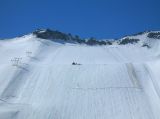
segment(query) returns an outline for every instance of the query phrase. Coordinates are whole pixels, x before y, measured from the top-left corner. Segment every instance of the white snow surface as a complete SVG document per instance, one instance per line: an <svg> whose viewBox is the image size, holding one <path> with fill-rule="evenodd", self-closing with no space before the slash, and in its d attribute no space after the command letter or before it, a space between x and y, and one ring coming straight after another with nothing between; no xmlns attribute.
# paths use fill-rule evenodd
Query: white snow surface
<svg viewBox="0 0 160 119"><path fill-rule="evenodd" d="M133 45L130 44L126 45L121 45L91 46L69 43L63 44L43 39L39 39L31 35L28 35L23 37L0 41L0 119L160 119L160 42L157 40L152 43L152 39L148 39L143 35L135 37L141 38L141 41L149 42L152 44L152 48L141 47L141 43ZM72 65L72 62L80 63L82 65ZM17 58L20 58L16 66L15 67L16 61L13 61Z"/></svg>

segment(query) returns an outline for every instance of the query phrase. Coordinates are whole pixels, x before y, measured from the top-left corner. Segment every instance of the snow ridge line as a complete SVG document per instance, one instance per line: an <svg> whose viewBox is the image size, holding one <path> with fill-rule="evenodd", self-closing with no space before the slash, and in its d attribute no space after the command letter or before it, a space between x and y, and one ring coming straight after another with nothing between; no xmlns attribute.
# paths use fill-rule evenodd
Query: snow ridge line
<svg viewBox="0 0 160 119"><path fill-rule="evenodd" d="M10 79L10 81L2 93L0 97L3 99L5 99L14 98L18 96L19 90L22 85L23 87L23 84L27 81L23 79L23 77L26 77L25 79L27 78L27 73L27 72L22 69L17 69L21 71L16 72L18 73L16 74L15 75L12 79L11 81Z"/></svg>
<svg viewBox="0 0 160 119"><path fill-rule="evenodd" d="M157 95L158 95L158 96L160 100L160 90L157 85L156 81L155 81L151 72L148 67L149 66L144 65L143 64L144 68L148 74L148 75L151 80Z"/></svg>
<svg viewBox="0 0 160 119"><path fill-rule="evenodd" d="M126 63L126 67L128 72L128 74L134 87L141 88L142 87L139 81L138 80L135 70L132 63Z"/></svg>

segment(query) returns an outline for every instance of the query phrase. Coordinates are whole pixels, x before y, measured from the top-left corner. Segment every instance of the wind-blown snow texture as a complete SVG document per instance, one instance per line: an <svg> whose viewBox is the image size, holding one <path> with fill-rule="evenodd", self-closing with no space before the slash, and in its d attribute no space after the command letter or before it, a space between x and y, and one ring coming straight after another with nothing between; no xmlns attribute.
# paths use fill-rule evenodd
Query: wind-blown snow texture
<svg viewBox="0 0 160 119"><path fill-rule="evenodd" d="M160 80L159 82L160 75L160 41L155 38L151 38L147 37L148 33L149 32L133 36L129 36L130 39L139 39L138 42L131 44L119 45L124 38L117 41L112 41L112 45L90 46L85 44L56 42L38 38L31 34L22 37L9 40L1 40L0 43L0 119L160 119ZM72 65L72 62L80 63L82 65Z"/></svg>

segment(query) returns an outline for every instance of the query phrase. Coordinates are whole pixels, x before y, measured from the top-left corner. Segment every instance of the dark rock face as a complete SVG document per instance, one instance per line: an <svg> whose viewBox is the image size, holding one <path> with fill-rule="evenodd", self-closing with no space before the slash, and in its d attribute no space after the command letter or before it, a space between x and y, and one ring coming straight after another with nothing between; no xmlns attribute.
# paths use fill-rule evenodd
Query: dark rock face
<svg viewBox="0 0 160 119"><path fill-rule="evenodd" d="M160 32L150 32L147 36L147 37L156 39L160 39Z"/></svg>
<svg viewBox="0 0 160 119"><path fill-rule="evenodd" d="M90 40L86 41L87 46L88 45L92 45L90 46L95 45L111 45L113 44L109 41L102 41L94 40L88 39Z"/></svg>
<svg viewBox="0 0 160 119"><path fill-rule="evenodd" d="M87 45L92 45L90 46L95 45L112 45L112 42L110 41L104 41L96 40L96 39L92 37L87 41L86 42Z"/></svg>
<svg viewBox="0 0 160 119"><path fill-rule="evenodd" d="M104 41L99 41L92 37L93 38L91 38L87 41L86 42L87 45L106 45L106 42Z"/></svg>
<svg viewBox="0 0 160 119"><path fill-rule="evenodd" d="M87 41L86 41L82 39L77 35L73 36L69 33L70 34L66 34L61 32L48 29L44 30L39 29L39 30L34 31L33 34L37 36L36 37L44 39L53 40L59 40L59 39L63 40L67 42L67 41L71 41L82 44L93 45L111 45L112 43L108 41L99 41L93 38L91 38Z"/></svg>
<svg viewBox="0 0 160 119"><path fill-rule="evenodd" d="M152 48L146 43L141 46L143 47Z"/></svg>
<svg viewBox="0 0 160 119"><path fill-rule="evenodd" d="M105 44L112 45L112 42L108 41L105 42L107 43Z"/></svg>
<svg viewBox="0 0 160 119"><path fill-rule="evenodd" d="M36 35L36 37L44 39L53 40L53 41L56 40L63 40L67 42L73 41L74 42L81 43L79 44L84 43L85 43L85 40L81 39L80 37L76 35L77 36L72 36L70 33L68 34L63 33L59 31L55 30L45 29L47 30L37 30L32 33L35 35Z"/></svg>
<svg viewBox="0 0 160 119"><path fill-rule="evenodd" d="M32 33L35 35L39 38L46 39L54 40L57 39L69 40L70 39L69 35L63 33L58 31L53 31L49 29L44 30L46 31L41 30L37 30L34 32Z"/></svg>
<svg viewBox="0 0 160 119"><path fill-rule="evenodd" d="M124 39L119 43L120 45L131 44L137 43L139 40L140 39L134 39L126 38Z"/></svg>

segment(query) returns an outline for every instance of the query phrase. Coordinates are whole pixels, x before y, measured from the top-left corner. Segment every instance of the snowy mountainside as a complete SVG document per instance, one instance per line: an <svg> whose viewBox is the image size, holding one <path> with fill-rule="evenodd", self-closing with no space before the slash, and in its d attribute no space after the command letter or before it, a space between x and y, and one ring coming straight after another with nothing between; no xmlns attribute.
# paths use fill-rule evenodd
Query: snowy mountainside
<svg viewBox="0 0 160 119"><path fill-rule="evenodd" d="M32 34L38 38L52 40L50 41L61 42L61 44L63 40L63 43L69 42L70 43L75 43L91 45L108 45L117 44L121 45L130 44L134 44L138 43L144 47L150 47L149 44L150 39L154 40L156 39L160 39L160 31L150 31L142 32L129 36L127 36L117 40L110 40L108 39L98 40L92 37L88 39L83 39L76 35L75 36L69 33L67 34L62 32L56 31L58 30L43 29L39 29L35 31Z"/></svg>
<svg viewBox="0 0 160 119"><path fill-rule="evenodd" d="M63 33L45 30L39 30L25 36L6 40L0 40L0 97L0 119L107 119L105 118L114 119L159 119L160 115L160 80L159 82L160 74L160 47L159 32L157 31L144 32L140 34L131 36L127 36L118 40L112 41L103 40L104 42L95 41L95 39L90 39L90 41L81 39L77 36L67 35ZM80 65L72 65L73 61Z"/></svg>

